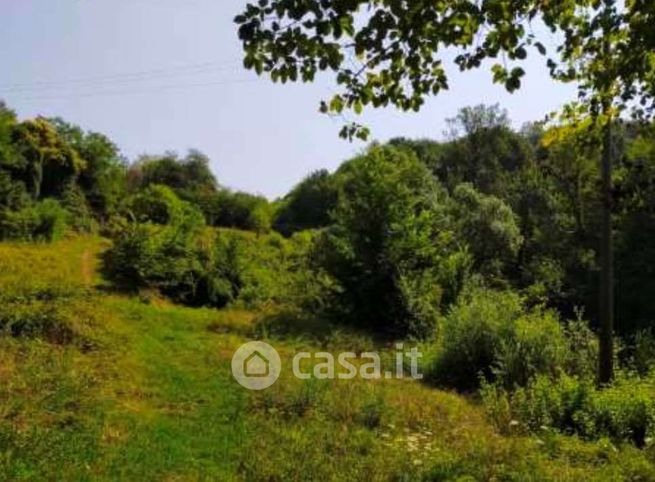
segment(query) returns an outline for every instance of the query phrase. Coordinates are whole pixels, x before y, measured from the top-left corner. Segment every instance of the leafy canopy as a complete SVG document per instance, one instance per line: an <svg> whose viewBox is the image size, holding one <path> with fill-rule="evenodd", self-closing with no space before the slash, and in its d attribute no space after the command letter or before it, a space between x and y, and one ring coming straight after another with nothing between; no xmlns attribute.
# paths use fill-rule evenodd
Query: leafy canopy
<svg viewBox="0 0 655 482"><path fill-rule="evenodd" d="M593 111L608 99L620 99L623 104L640 99L645 106L654 93L655 63L652 51L655 44L650 28L655 17L652 5L641 0L627 0L624 5L614 0L564 0L560 1L518 0L455 1L439 0L261 0L256 4L248 4L242 13L235 18L245 53L244 66L260 74L268 73L273 81L313 81L318 71L332 71L343 90L329 101L321 103L321 111L339 114L346 108L359 113L367 104L376 107L392 105L403 110L419 110L427 97L448 89L449 81L443 53L448 49L457 52L453 63L462 71L478 68L490 58L494 82L503 84L510 92L517 90L525 73L520 64L532 49L545 56L553 78L563 81L577 81L581 94ZM562 41L556 52L548 52L531 27L537 20L561 35ZM341 136L366 138L369 130L355 123L344 126Z"/></svg>

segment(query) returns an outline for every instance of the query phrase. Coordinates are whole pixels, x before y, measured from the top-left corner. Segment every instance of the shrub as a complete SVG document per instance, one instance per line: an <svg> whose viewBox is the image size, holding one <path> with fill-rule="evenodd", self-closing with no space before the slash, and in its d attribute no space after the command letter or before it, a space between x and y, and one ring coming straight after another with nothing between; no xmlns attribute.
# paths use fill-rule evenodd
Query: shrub
<svg viewBox="0 0 655 482"><path fill-rule="evenodd" d="M537 310L521 315L514 323L512 329L506 338L500 339L497 349L494 373L497 379L507 387L524 386L537 374L543 374L556 375L564 367L568 353L566 339L558 318L554 312Z"/></svg>
<svg viewBox="0 0 655 482"><path fill-rule="evenodd" d="M448 314L442 324L436 357L428 370L428 377L435 382L463 389L472 389L478 385L480 377L485 380L497 380L504 386L524 385L538 373L557 373L565 364L567 351L565 337L556 315L552 312L539 309L527 310L523 307L520 297L514 293L485 290L476 290L469 296L463 298Z"/></svg>
<svg viewBox="0 0 655 482"><path fill-rule="evenodd" d="M62 190L61 199L62 206L66 209L69 214L69 222L72 229L78 232L91 233L97 231L97 224L93 217L93 214L90 208L83 190L78 185L73 182L69 182Z"/></svg>
<svg viewBox="0 0 655 482"><path fill-rule="evenodd" d="M596 375L598 367L598 338L589 327L588 323L582 319L579 313L578 318L567 323L565 327L565 336L568 347L565 365L565 372L570 375L579 377L582 379L594 379Z"/></svg>
<svg viewBox="0 0 655 482"><path fill-rule="evenodd" d="M655 338L651 329L637 331L630 339L628 345L621 354L627 364L639 374L643 376L650 372L655 366Z"/></svg>
<svg viewBox="0 0 655 482"><path fill-rule="evenodd" d="M198 282L204 269L197 251L194 233L188 231L182 226L160 226L147 223L145 224L131 223L126 226L115 241L113 247L106 253L105 268L110 277L121 285L131 289L146 287L155 288L174 299L189 304L204 304L198 300Z"/></svg>
<svg viewBox="0 0 655 482"><path fill-rule="evenodd" d="M317 280L308 272L306 251L309 249L311 237L297 235L288 240L276 233L256 236L252 233L242 232L234 230L219 230L216 235L208 276L227 292L227 303L238 304L248 308L259 307L267 303L301 305L308 299L318 297Z"/></svg>
<svg viewBox="0 0 655 482"><path fill-rule="evenodd" d="M233 192L227 189L221 189L216 192L195 197L196 202L201 208L209 225L213 226L235 228L262 233L268 233L271 228L273 209L266 198L242 192Z"/></svg>
<svg viewBox="0 0 655 482"><path fill-rule="evenodd" d="M269 303L297 303L304 289L313 294L316 290L311 288L311 280L307 273L303 244L294 239L286 240L278 234L259 236L252 233L229 230L221 230L211 233L193 232L182 226L173 225L163 226L146 223L129 223L119 229L112 248L106 253L105 268L109 276L121 286L134 290L140 288L154 288L173 299L188 305L223 307L229 304L253 308Z"/></svg>
<svg viewBox="0 0 655 482"><path fill-rule="evenodd" d="M507 430L509 424L519 423L529 431L540 431L546 428L552 428L567 434L576 434L587 439L595 439L609 437L617 441L627 441L643 447L655 433L655 380L652 376L642 379L620 374L613 386L601 390L596 389L591 381L565 375L557 378L542 375L538 376L526 387L510 392L497 385L486 384L481 391L483 402L489 416L502 430Z"/></svg>
<svg viewBox="0 0 655 482"><path fill-rule="evenodd" d="M17 211L4 210L0 214L0 239L12 240L51 242L62 238L66 230L68 214L55 199L47 199L31 206Z"/></svg>
<svg viewBox="0 0 655 482"><path fill-rule="evenodd" d="M330 212L336 207L338 192L335 181L327 170L320 170L312 173L306 177L289 192L285 197L280 208L275 217L274 228L279 232L287 236L299 231L323 227L330 224Z"/></svg>
<svg viewBox="0 0 655 482"><path fill-rule="evenodd" d="M204 219L201 212L191 204L180 199L169 187L161 185L151 185L134 196L130 203L132 213L137 221L142 223L147 222L164 225L168 224L181 226L184 225L189 229L193 229L204 224Z"/></svg>

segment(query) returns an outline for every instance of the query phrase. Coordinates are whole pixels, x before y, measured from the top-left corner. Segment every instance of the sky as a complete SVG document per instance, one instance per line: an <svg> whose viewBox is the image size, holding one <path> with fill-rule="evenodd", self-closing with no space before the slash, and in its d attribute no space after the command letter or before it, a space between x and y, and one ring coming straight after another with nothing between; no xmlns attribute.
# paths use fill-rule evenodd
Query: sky
<svg viewBox="0 0 655 482"><path fill-rule="evenodd" d="M174 150L182 154L192 147L210 156L211 166L221 185L264 195L272 199L282 195L313 170L324 168L331 170L367 147L363 142L348 143L337 136L343 122L318 113L319 100L329 98L336 89L331 76L320 77L314 84L275 84L241 67L241 47L232 18L248 3L244 0L0 0L0 96L22 119L37 116L59 116L86 129L104 133L115 142L130 161L145 153L156 154ZM488 69L452 76L450 90L429 99L420 113L403 113L392 109L368 110L353 119L372 128L372 140L384 141L396 136L442 139L447 119L455 116L460 108L471 105L501 103L517 128L527 121L539 120L575 96L574 87L555 83L549 77L542 58L532 54L528 60L522 90L509 95L502 86L492 84Z"/></svg>

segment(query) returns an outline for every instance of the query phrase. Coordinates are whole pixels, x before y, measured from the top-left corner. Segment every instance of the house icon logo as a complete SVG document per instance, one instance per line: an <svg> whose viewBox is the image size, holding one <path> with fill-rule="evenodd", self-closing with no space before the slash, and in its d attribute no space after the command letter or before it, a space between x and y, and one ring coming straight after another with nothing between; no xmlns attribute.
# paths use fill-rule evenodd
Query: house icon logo
<svg viewBox="0 0 655 482"><path fill-rule="evenodd" d="M247 357L244 361L244 365L243 370L244 374L249 377L267 377L270 372L270 364L268 359L258 351L255 351Z"/></svg>
<svg viewBox="0 0 655 482"><path fill-rule="evenodd" d="M235 352L232 358L232 372L234 377L237 382L246 388L253 390L261 390L267 388L276 382L279 376L281 368L281 361L279 355L275 349L266 343L259 341L253 341L241 345Z"/></svg>

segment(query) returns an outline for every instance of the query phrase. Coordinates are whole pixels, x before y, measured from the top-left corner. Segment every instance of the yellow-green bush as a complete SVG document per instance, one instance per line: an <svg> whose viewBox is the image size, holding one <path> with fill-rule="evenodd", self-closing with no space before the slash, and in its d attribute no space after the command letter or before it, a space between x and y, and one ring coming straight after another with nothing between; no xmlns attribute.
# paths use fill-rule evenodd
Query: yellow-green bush
<svg viewBox="0 0 655 482"><path fill-rule="evenodd" d="M621 374L611 387L597 389L591 379L581 379L564 375L558 378L539 375L527 386L511 392L497 385L485 384L481 391L483 403L490 417L502 431L512 426L518 426L526 430L538 432L550 427L566 434L576 434L587 439L609 437L617 441L628 441L640 446L651 444L655 429L655 375L642 378Z"/></svg>
<svg viewBox="0 0 655 482"><path fill-rule="evenodd" d="M0 239L5 240L38 241L50 242L62 238L66 230L68 214L55 199L47 199L30 206L16 211L6 210L0 212Z"/></svg>
<svg viewBox="0 0 655 482"><path fill-rule="evenodd" d="M260 307L268 303L300 305L305 297L316 293L306 267L306 254L311 237L296 235L288 241L276 233L265 235L226 229L193 232L182 226L127 223L119 232L105 258L105 270L118 285L129 289L154 288L175 300L189 305L223 307L227 305L236 305L251 308Z"/></svg>
<svg viewBox="0 0 655 482"><path fill-rule="evenodd" d="M478 290L461 299L451 310L441 325L435 358L428 368L428 378L433 382L463 389L474 389L481 378L487 380L497 380L505 386L524 385L534 376L542 373L555 374L564 367L567 359L567 343L558 318L554 312L538 309L525 309L519 296L513 293L487 290Z"/></svg>

